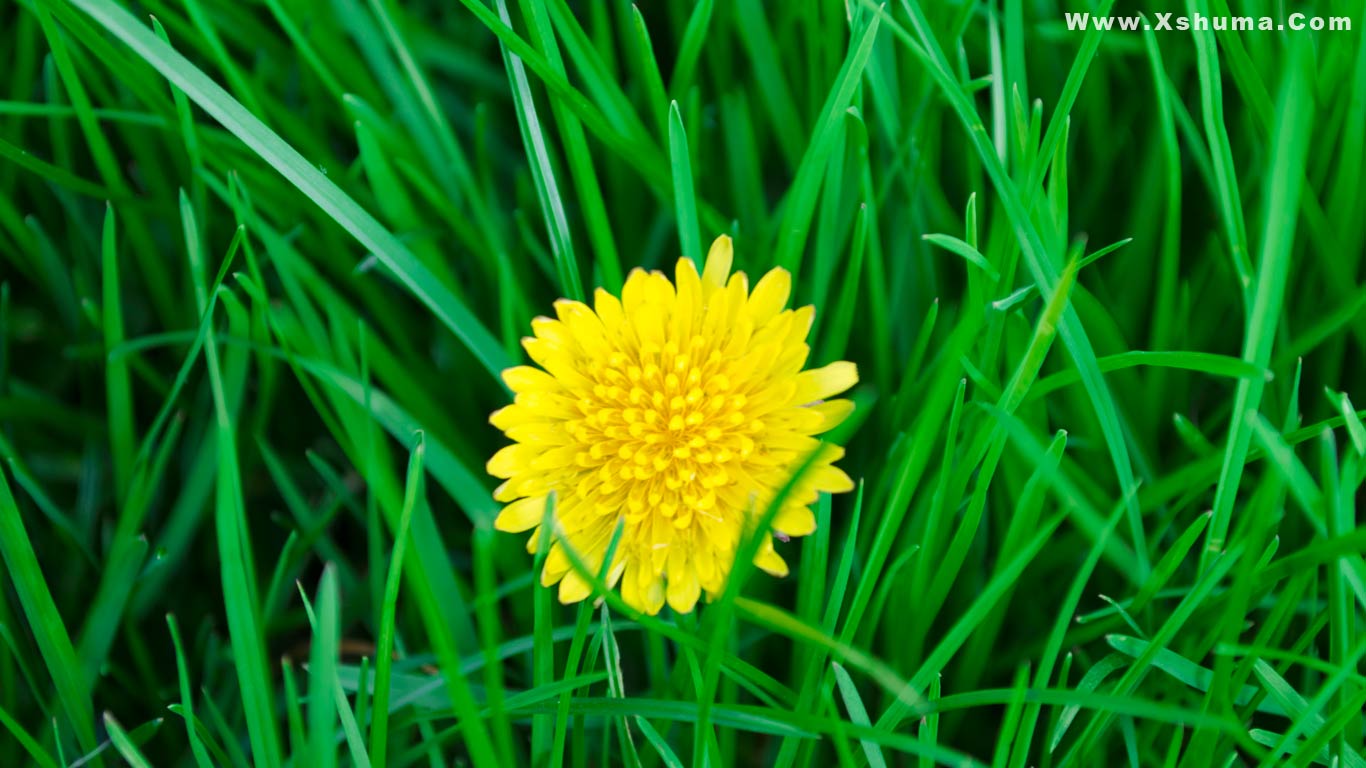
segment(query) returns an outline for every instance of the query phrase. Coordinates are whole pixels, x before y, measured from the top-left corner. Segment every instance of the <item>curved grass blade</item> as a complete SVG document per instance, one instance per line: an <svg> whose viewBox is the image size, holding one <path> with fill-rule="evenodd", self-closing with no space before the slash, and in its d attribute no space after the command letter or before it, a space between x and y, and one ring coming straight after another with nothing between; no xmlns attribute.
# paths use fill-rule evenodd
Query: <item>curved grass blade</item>
<svg viewBox="0 0 1366 768"><path fill-rule="evenodd" d="M373 718L370 731L370 754L373 764L379 768L383 768L387 761L387 751L395 625L402 570L413 513L420 493L426 443L420 436L411 453L403 505L395 538L387 577L385 583L379 623L379 639L376 654L373 705Z"/></svg>
<svg viewBox="0 0 1366 768"><path fill-rule="evenodd" d="M499 343L467 307L370 214L260 120L177 51L146 29L126 10L111 0L75 0L71 3L95 20L100 26L119 39L239 139L374 254L412 294L454 333L494 377L513 364Z"/></svg>
<svg viewBox="0 0 1366 768"><path fill-rule="evenodd" d="M59 701L82 749L89 752L97 748L90 688L85 681L72 642L51 594L17 505L11 493L4 467L0 464L0 551L31 631L55 685Z"/></svg>

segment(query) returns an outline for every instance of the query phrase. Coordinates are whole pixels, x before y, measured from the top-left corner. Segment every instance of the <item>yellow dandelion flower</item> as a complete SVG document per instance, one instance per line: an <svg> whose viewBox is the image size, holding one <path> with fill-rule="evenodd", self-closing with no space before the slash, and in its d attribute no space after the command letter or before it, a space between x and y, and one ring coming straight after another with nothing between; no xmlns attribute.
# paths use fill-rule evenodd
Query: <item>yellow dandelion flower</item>
<svg viewBox="0 0 1366 768"><path fill-rule="evenodd" d="M494 523L499 530L517 533L534 529L528 549L535 553L549 495L554 495L552 545L544 561L542 584L556 584L561 602L577 602L590 596L591 584L570 566L566 542L592 572L599 572L617 526L625 521L607 580L633 608L655 615L666 601L676 612L690 612L703 592L713 598L721 592L742 537L812 453L821 450L772 518L772 530L782 538L810 534L816 526L810 506L821 492L844 492L854 487L850 478L833 464L844 452L813 437L840 424L854 408L849 400L827 400L857 383L856 367L846 361L803 372L809 351L805 341L814 317L814 307L785 310L792 282L788 271L773 268L751 291L744 273L731 274L732 241L724 235L712 244L702 275L688 258L678 260L673 284L661 272L632 271L619 298L599 288L592 307L565 299L555 303L557 319L537 318L523 347L539 367L520 366L502 373L516 400L489 419L515 443L498 451L487 464L489 474L506 480L493 494L505 506ZM766 534L753 562L771 575L784 576L789 570Z"/></svg>

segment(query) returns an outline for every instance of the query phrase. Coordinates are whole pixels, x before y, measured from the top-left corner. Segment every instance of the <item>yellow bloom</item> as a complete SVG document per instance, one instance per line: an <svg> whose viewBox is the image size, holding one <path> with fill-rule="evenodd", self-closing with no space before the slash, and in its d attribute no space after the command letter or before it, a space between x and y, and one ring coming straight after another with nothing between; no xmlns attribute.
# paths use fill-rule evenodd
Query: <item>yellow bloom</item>
<svg viewBox="0 0 1366 768"><path fill-rule="evenodd" d="M564 549L566 541L592 572L599 572L619 520L626 522L607 577L629 605L655 615L666 601L676 612L691 612L702 591L715 598L723 587L741 539L812 451L821 451L777 511L771 529L782 537L809 535L816 526L810 506L821 492L847 492L854 484L834 463L844 452L813 437L840 424L854 408L849 400L827 400L857 383L857 368L847 361L803 372L809 350L805 340L814 317L814 307L785 311L792 281L787 270L773 269L750 291L744 273L731 274L731 239L723 235L713 243L701 276L690 259L679 259L673 284L661 272L632 271L619 299L599 288L593 306L563 299L555 303L558 319L537 318L523 346L540 368L525 366L504 370L503 379L516 394L515 403L494 413L489 420L515 442L494 454L486 471L506 481L493 494L505 505L494 525L504 532L533 530L528 549L535 553L549 495L555 495L553 540L541 577L546 586L559 582L559 599L567 604L588 598L592 586L573 569ZM766 535L753 562L775 576L785 576L789 569Z"/></svg>

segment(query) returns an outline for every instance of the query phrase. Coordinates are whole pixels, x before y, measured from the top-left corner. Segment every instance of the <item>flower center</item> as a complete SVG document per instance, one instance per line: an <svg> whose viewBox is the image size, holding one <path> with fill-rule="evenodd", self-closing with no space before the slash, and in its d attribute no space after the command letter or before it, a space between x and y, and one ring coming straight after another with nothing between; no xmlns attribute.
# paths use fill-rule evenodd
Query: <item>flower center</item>
<svg viewBox="0 0 1366 768"><path fill-rule="evenodd" d="M580 392L576 407L581 415L567 426L577 443L574 463L597 482L579 483L576 490L579 496L596 505L600 515L623 511L629 519L639 519L654 510L672 519L679 528L688 526L694 513L717 518L717 492L732 483L741 463L755 451L754 435L763 425L747 414L748 396L737 389L726 371L731 362L696 335L682 347L672 340L660 345L643 343L635 356L618 350L588 369L592 390Z"/></svg>

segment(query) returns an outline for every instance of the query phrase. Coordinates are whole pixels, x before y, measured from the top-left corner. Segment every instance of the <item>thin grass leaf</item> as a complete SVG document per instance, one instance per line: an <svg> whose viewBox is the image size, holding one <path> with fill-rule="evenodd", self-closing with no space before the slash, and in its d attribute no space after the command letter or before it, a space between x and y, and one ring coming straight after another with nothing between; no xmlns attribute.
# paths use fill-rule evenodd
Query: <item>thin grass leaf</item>
<svg viewBox="0 0 1366 768"><path fill-rule="evenodd" d="M1305 84L1309 76L1307 50L1298 45L1293 52L1279 104L1274 146L1277 151L1271 156L1262 246L1255 285L1251 286L1242 357L1262 369L1268 365L1287 285L1297 217L1269 213L1275 211L1298 211L1312 123L1312 111L1304 106ZM1232 419L1214 503L1214 516L1207 534L1206 555L1201 562L1207 567L1211 556L1225 547L1234 502L1243 474L1251 433L1245 414L1259 410L1265 387L1264 379L1253 378L1240 381L1235 396ZM1211 36L1196 36L1202 51L1202 62L1207 61L1214 44ZM1217 109L1211 109L1210 121L1217 118Z"/></svg>
<svg viewBox="0 0 1366 768"><path fill-rule="evenodd" d="M682 255L699 265L703 263L691 161L688 143L677 101L672 101L669 110L668 131L677 223Z"/></svg>
<svg viewBox="0 0 1366 768"><path fill-rule="evenodd" d="M831 666L842 697L850 716L851 721L858 725L867 726L871 725L867 712L857 688L852 679L838 662L832 662ZM886 764L885 758L877 744L864 740L861 743L869 764L875 768L885 768Z"/></svg>
<svg viewBox="0 0 1366 768"><path fill-rule="evenodd" d="M927 234L922 236L923 240L960 256L987 274L993 282L1000 281L1000 274L990 263L987 258L966 242L945 234Z"/></svg>
<svg viewBox="0 0 1366 768"><path fill-rule="evenodd" d="M73 4L124 43L242 141L373 253L442 323L464 343L492 376L511 365L501 347L463 303L439 281L390 233L305 158L185 58L136 22L133 16L110 0L77 0Z"/></svg>
<svg viewBox="0 0 1366 768"><path fill-rule="evenodd" d="M425 452L425 441L420 433L410 456L403 505L390 559L388 574L385 581L379 626L379 638L377 646L373 702L374 717L371 723L369 735L370 758L375 766L382 768L387 764L388 726L391 710L389 705L391 686L396 615L402 572L414 509L419 502Z"/></svg>
<svg viewBox="0 0 1366 768"><path fill-rule="evenodd" d="M74 647L53 599L18 507L11 493L4 467L0 465L0 550L25 617L53 682L69 727L83 750L90 751L96 748L93 712L89 687L83 678ZM97 766L103 763L97 759L92 763Z"/></svg>

